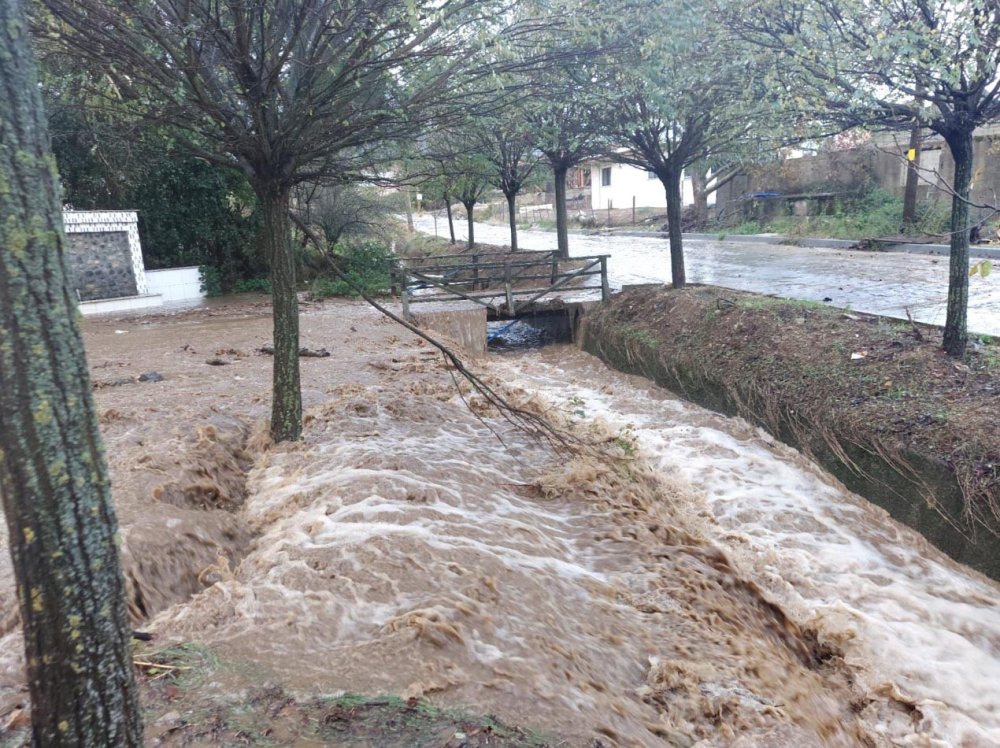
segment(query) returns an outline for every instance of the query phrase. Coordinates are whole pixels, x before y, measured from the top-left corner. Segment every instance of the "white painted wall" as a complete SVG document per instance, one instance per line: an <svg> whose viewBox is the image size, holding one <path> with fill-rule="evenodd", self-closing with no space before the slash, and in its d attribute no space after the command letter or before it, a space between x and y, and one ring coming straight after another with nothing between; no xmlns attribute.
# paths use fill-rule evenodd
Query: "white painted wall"
<svg viewBox="0 0 1000 748"><path fill-rule="evenodd" d="M590 163L591 173L591 206L593 210L606 210L610 200L614 209L627 209L632 207L634 196L636 207L666 208L665 190L660 180L650 173L630 165L594 161ZM693 191L690 178L685 176L682 181L682 194L684 205L690 205L694 203ZM607 186L602 185L602 170L606 168L611 168L611 184Z"/></svg>
<svg viewBox="0 0 1000 748"><path fill-rule="evenodd" d="M149 293L161 295L164 302L170 302L196 300L203 298L198 266L146 271L146 280Z"/></svg>

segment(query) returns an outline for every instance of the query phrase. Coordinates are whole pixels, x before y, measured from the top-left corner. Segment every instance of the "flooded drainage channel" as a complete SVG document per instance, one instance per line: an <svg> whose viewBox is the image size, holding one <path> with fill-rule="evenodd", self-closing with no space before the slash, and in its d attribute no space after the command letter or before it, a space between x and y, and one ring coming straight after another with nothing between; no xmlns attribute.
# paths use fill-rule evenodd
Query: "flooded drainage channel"
<svg viewBox="0 0 1000 748"><path fill-rule="evenodd" d="M609 370L595 358L564 345L504 362L506 381L533 392L581 420L603 419L610 428L632 435L638 453L663 474L686 483L707 512L710 536L733 559L734 565L756 583L798 623L814 627L822 638L840 647L867 703L858 705L875 734L886 738L890 745L951 746L1000 746L1000 586L950 559L916 533L891 519L887 513L848 491L798 453L741 420L727 418L681 400L644 380Z"/></svg>
<svg viewBox="0 0 1000 748"><path fill-rule="evenodd" d="M452 382L428 350L397 353L379 386L344 385L330 390L331 401L309 411L304 444L270 451L250 472L243 517L256 539L237 569L189 602L162 612L151 624L165 640L202 641L226 659L252 661L265 675L307 694L335 688L370 694L394 693L499 716L577 746L1000 746L1000 592L996 584L952 562L878 509L840 487L800 455L747 424L690 405L640 379L614 372L587 354L563 345L504 355L485 365L484 376L524 409L547 414L579 437L616 446L625 458L618 463L554 453L512 429L473 394L458 399ZM220 681L229 693L247 686Z"/></svg>
<svg viewBox="0 0 1000 748"><path fill-rule="evenodd" d="M155 421L123 415L109 424L118 470L126 553L144 563L132 573L134 602L161 646L196 641L225 664L201 679L201 694L244 703L252 686L275 682L301 694L361 693L420 698L524 725L566 746L975 746L1000 745L1000 587L950 560L792 451L751 426L683 402L640 378L622 375L569 345L552 345L493 357L481 367L482 377L524 411L547 415L573 435L615 449L616 460L556 452L516 431L473 392L457 397L451 374L431 347L392 336L374 353L343 346L346 362L317 360L312 381L325 383L308 408L303 442L264 449L245 422L219 421L191 436L186 428L166 447ZM20 642L12 631L0 640L0 694L18 687ZM216 379L211 403L245 385ZM249 361L242 376L269 377L269 367ZM190 538L185 548L162 548L148 539L167 539ZM371 337L381 328L360 315L350 319ZM510 342L536 339L511 328ZM125 450L140 437L149 447ZM199 404L188 415L205 418ZM326 317L308 319L318 330Z"/></svg>

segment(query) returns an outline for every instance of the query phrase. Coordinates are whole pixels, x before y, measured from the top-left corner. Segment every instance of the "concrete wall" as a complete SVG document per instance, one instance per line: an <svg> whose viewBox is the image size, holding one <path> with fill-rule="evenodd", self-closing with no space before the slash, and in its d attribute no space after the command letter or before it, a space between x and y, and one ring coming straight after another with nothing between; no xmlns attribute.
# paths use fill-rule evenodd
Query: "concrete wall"
<svg viewBox="0 0 1000 748"><path fill-rule="evenodd" d="M418 327L432 331L449 338L467 351L474 354L484 354L487 348L487 311L485 307L474 305L464 306L457 304L431 303L412 314L412 320Z"/></svg>
<svg viewBox="0 0 1000 748"><path fill-rule="evenodd" d="M806 193L831 192L850 194L876 186L899 196L903 194L907 167L904 157L908 144L908 135L904 133L880 135L873 143L854 149L819 153L752 167L719 190L716 204L721 208L755 192ZM946 185L950 184L954 173L954 163L948 148L940 137L927 134L924 138L920 165L922 178L918 187L918 202L951 201ZM975 139L974 166L971 198L973 202L996 204L1000 195L1000 135L988 131Z"/></svg>
<svg viewBox="0 0 1000 748"><path fill-rule="evenodd" d="M200 276L198 267L185 267L151 271L146 272L149 293L161 295L164 302L194 301L205 297L205 295L201 288Z"/></svg>

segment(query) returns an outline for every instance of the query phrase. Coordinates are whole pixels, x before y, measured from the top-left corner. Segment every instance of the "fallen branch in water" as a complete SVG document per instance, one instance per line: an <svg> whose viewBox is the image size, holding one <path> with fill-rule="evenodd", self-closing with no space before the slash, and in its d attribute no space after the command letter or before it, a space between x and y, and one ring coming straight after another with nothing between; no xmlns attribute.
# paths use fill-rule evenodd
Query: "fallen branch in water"
<svg viewBox="0 0 1000 748"><path fill-rule="evenodd" d="M326 348L312 349L305 347L300 347L298 357L307 357L324 358L332 356ZM256 350L265 355L274 355L274 348L270 345L265 345Z"/></svg>
<svg viewBox="0 0 1000 748"><path fill-rule="evenodd" d="M533 437L543 439L558 448L574 451L584 444L579 439L560 430L543 417L520 408L514 405L467 368L454 351L407 320L387 309L368 294L332 262L323 244L312 229L298 216L290 212L293 221L328 262L331 271L355 293L381 313L432 345L442 353L460 395L467 408L504 444L502 437L477 413L469 405L455 378L455 371L469 382L475 391L497 410L508 423Z"/></svg>

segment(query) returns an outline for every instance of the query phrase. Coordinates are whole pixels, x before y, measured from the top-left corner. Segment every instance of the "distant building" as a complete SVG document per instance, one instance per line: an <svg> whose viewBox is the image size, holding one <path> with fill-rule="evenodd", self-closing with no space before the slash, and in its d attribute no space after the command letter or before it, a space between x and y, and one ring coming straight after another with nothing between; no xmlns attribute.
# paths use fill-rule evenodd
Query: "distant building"
<svg viewBox="0 0 1000 748"><path fill-rule="evenodd" d="M609 159L598 159L589 160L584 166L590 168L591 206L592 210L606 210L609 206L616 210L630 208L634 205L638 208L666 208L666 196L664 187L655 174L631 165L617 163ZM685 206L694 204L694 195L690 177L685 175L682 180L682 197Z"/></svg>

